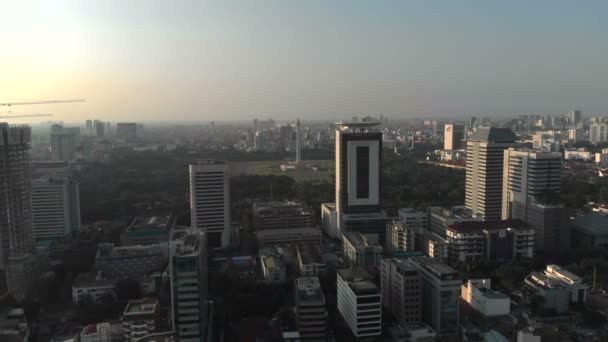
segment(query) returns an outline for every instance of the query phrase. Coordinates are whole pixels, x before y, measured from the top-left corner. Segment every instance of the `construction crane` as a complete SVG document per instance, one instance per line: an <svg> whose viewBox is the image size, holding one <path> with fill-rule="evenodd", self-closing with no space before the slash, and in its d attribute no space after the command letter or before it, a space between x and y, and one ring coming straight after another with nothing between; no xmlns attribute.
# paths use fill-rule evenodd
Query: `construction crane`
<svg viewBox="0 0 608 342"><path fill-rule="evenodd" d="M0 102L0 106L5 106L9 107L23 105L49 104L67 103L80 102L84 102L84 99L70 99L68 100L33 100L21 102ZM13 113L10 109L6 115L0 115L0 118L15 118L32 117L49 116L53 116L53 114L40 114L18 113Z"/></svg>
<svg viewBox="0 0 608 342"><path fill-rule="evenodd" d="M10 107L20 105L25 105L46 104L66 103L79 102L83 102L86 100L82 99L74 99L70 100L42 100L38 101L18 102L0 102L0 106L6 106Z"/></svg>
<svg viewBox="0 0 608 342"><path fill-rule="evenodd" d="M24 113L12 113L8 112L10 113L0 113L0 119L10 118L14 118L33 117L38 117L53 116L53 114L44 114ZM9 114L10 115L5 115L5 114Z"/></svg>

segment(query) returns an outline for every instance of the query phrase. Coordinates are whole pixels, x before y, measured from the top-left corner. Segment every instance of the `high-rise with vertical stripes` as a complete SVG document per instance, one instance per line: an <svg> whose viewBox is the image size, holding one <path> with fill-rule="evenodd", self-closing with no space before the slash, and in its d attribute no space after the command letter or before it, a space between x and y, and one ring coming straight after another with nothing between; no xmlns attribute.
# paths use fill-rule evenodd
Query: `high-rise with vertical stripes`
<svg viewBox="0 0 608 342"><path fill-rule="evenodd" d="M503 175L504 151L510 147L514 147L516 138L513 132L509 128L481 127L471 135L467 141L466 185L465 206L475 214L482 217L486 220L497 220L501 219L502 201Z"/></svg>
<svg viewBox="0 0 608 342"><path fill-rule="evenodd" d="M229 189L229 166L225 163L209 159L200 159L189 166L190 189L191 228L199 229L207 233L207 242L210 249L221 247L227 247L230 243L230 212Z"/></svg>

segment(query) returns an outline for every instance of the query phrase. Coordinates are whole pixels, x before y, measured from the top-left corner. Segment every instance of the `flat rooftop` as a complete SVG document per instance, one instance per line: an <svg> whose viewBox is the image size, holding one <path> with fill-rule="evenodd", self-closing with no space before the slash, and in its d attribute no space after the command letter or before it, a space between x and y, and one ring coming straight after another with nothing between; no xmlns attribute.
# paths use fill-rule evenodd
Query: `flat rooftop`
<svg viewBox="0 0 608 342"><path fill-rule="evenodd" d="M325 301L318 277L302 277L296 279L297 298L298 302L316 302Z"/></svg>
<svg viewBox="0 0 608 342"><path fill-rule="evenodd" d="M479 232L485 230L500 230L507 229L520 230L524 230L535 229L523 221L518 219L513 220L508 220L486 221L467 221L455 223L448 226L448 229L457 232Z"/></svg>
<svg viewBox="0 0 608 342"><path fill-rule="evenodd" d="M131 300L127 305L123 314L126 315L152 314L155 310L159 303L158 299L150 297L146 298L139 300Z"/></svg>
<svg viewBox="0 0 608 342"><path fill-rule="evenodd" d="M297 246L297 250L302 260L302 263L307 264L317 263L318 264L323 263L323 260L319 246L308 244L304 244L306 245L301 245Z"/></svg>

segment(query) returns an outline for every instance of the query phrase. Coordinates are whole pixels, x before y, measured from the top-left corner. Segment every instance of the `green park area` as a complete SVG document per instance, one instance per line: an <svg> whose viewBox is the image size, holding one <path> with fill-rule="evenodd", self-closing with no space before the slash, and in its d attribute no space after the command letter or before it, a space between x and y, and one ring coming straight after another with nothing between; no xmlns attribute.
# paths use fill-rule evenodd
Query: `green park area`
<svg viewBox="0 0 608 342"><path fill-rule="evenodd" d="M332 182L335 175L335 160L307 160L301 162L293 168L288 167L282 171L281 165L290 165L288 161L256 161L234 162L230 162L231 172L232 176L247 175L273 175L277 176L284 175L292 178L297 182L309 181L314 183L323 181Z"/></svg>

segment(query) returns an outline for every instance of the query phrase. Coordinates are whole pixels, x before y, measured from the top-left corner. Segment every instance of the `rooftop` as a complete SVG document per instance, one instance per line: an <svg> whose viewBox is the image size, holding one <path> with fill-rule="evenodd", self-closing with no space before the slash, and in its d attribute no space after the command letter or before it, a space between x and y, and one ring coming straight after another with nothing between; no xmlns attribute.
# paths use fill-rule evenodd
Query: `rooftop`
<svg viewBox="0 0 608 342"><path fill-rule="evenodd" d="M574 221L574 228L583 231L588 234L595 235L608 235L608 214L605 214L597 212L595 212L582 216L577 217Z"/></svg>
<svg viewBox="0 0 608 342"><path fill-rule="evenodd" d="M314 263L318 264L323 263L321 252L319 246L308 244L300 245L296 247L297 251L299 254L303 264L310 264Z"/></svg>
<svg viewBox="0 0 608 342"><path fill-rule="evenodd" d="M523 230L532 229L534 228L521 220L517 219L513 220L508 220L486 221L467 221L455 223L448 226L449 230L457 232L479 232L485 230L499 230L506 229Z"/></svg>
<svg viewBox="0 0 608 342"><path fill-rule="evenodd" d="M172 216L142 216L135 218L131 224L127 229L128 232L133 232L140 231L161 229L165 230L170 229L174 220Z"/></svg>
<svg viewBox="0 0 608 342"><path fill-rule="evenodd" d="M476 141L496 143L513 143L517 138L513 132L510 128L486 127L480 127L467 139L470 141Z"/></svg>
<svg viewBox="0 0 608 342"><path fill-rule="evenodd" d="M343 233L343 239L348 241L352 246L358 249L359 248L381 248L381 246L377 243L372 242L367 239L364 235L358 232L347 232Z"/></svg>
<svg viewBox="0 0 608 342"><path fill-rule="evenodd" d="M298 302L314 302L325 301L318 277L302 277L296 279L297 299Z"/></svg>
<svg viewBox="0 0 608 342"><path fill-rule="evenodd" d="M131 300L127 305L124 311L125 316L129 315L150 314L154 313L156 309L159 304L158 298L147 297L140 300Z"/></svg>
<svg viewBox="0 0 608 342"><path fill-rule="evenodd" d="M106 322L102 323L92 324L85 326L82 330L80 334L82 338L82 336L93 335L103 331L108 334L110 333L111 328L110 323Z"/></svg>

